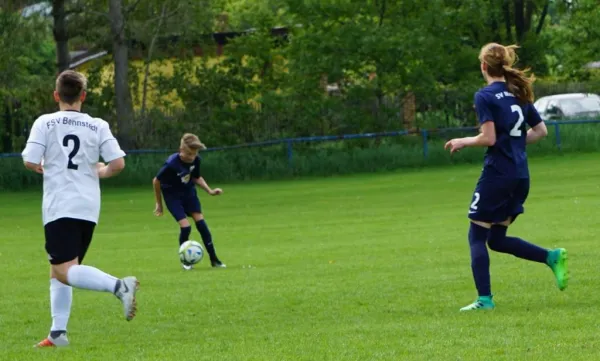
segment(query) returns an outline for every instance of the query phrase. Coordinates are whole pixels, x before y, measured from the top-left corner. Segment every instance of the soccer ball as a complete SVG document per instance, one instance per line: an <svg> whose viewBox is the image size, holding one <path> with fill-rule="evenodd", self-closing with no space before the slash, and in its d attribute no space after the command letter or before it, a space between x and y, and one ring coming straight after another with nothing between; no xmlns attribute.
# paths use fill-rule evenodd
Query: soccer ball
<svg viewBox="0 0 600 361"><path fill-rule="evenodd" d="M199 263L202 259L204 255L204 251L201 245L197 242L192 240L188 240L181 245L179 249L179 253L180 261L185 265L191 265Z"/></svg>

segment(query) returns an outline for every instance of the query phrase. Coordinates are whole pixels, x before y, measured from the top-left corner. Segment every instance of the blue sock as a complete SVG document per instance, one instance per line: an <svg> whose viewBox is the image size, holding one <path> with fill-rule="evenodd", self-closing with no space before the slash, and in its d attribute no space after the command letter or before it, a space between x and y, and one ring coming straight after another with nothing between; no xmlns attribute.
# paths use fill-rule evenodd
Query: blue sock
<svg viewBox="0 0 600 361"><path fill-rule="evenodd" d="M490 234L488 243L490 248L491 249L497 252L511 254L516 257L523 259L541 263L546 263L548 252L548 250L527 242L517 237L506 237L507 227L500 225L493 225L490 230Z"/></svg>
<svg viewBox="0 0 600 361"><path fill-rule="evenodd" d="M200 234L204 244L207 252L211 260L214 261L218 260L214 246L212 240L212 236L204 219L196 222L197 229Z"/></svg>
<svg viewBox="0 0 600 361"><path fill-rule="evenodd" d="M180 246L185 242L189 240L189 237L191 233L191 226L187 226L189 227L181 227L180 229L179 242Z"/></svg>
<svg viewBox="0 0 600 361"><path fill-rule="evenodd" d="M491 285L489 269L490 265L489 256L486 243L488 238L489 230L471 222L468 236L469 240L471 259L471 266L475 283L479 296L491 296Z"/></svg>

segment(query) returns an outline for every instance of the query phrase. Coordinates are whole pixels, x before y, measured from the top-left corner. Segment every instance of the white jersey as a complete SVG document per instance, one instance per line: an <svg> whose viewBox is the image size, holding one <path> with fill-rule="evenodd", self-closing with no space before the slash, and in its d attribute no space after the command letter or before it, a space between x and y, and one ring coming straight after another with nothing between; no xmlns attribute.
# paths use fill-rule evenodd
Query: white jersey
<svg viewBox="0 0 600 361"><path fill-rule="evenodd" d="M34 122L25 148L22 154L23 160L35 164L43 164L44 171L43 178L43 192L42 213L44 225L60 218L74 218L98 223L100 208L100 190L99 179L96 166L101 155L106 163L125 156L117 141L111 132L107 122L98 118L93 118L87 114L74 111L60 111L55 113L42 115Z"/></svg>

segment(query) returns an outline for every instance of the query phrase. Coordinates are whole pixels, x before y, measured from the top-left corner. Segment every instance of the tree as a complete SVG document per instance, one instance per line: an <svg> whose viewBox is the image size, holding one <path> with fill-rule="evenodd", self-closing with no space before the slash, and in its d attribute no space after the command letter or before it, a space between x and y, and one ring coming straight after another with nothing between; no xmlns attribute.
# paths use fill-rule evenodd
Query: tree
<svg viewBox="0 0 600 361"><path fill-rule="evenodd" d="M175 54L179 56L184 55L185 50L197 45L203 35L210 33L210 21L212 14L208 5L199 0L193 3L189 3L180 1L174 2L167 0L148 0L139 4L134 13L129 17L128 26L128 31L135 40L137 45L134 51L144 59L143 77L142 82L141 117L145 118L147 109L148 97L152 81L150 71L151 64L156 60L160 60ZM176 39L170 43L169 39Z"/></svg>
<svg viewBox="0 0 600 361"><path fill-rule="evenodd" d="M27 18L22 18L19 13L6 12L0 9L0 70L0 134L0 151L20 151L25 140L24 130L28 127L39 114L53 107L50 95L53 88L53 77L55 53L49 26L44 20L34 16Z"/></svg>
<svg viewBox="0 0 600 361"><path fill-rule="evenodd" d="M57 61L58 73L70 68L70 55L68 42L69 36L67 29L67 24L66 20L67 14L65 7L65 0L53 0L52 3L53 27L53 33L56 45Z"/></svg>
<svg viewBox="0 0 600 361"><path fill-rule="evenodd" d="M126 32L126 17L137 5L137 1L126 9L122 0L109 0L109 9L110 27L113 45L112 51L114 66L114 75L115 97L118 131L118 136L123 147L127 149L134 147L133 136L133 119L134 115L131 94L129 84L128 46Z"/></svg>

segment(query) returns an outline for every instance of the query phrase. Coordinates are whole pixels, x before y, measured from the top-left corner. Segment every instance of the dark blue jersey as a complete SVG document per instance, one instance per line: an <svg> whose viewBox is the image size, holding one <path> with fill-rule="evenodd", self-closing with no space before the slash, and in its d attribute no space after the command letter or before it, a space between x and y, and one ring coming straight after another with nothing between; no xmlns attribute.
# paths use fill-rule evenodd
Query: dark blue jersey
<svg viewBox="0 0 600 361"><path fill-rule="evenodd" d="M159 171L156 177L160 182L161 188L163 192L174 193L182 193L195 190L195 184L194 179L200 178L200 157L197 156L192 163L183 162L179 156L179 153L175 153L170 156Z"/></svg>
<svg viewBox="0 0 600 361"><path fill-rule="evenodd" d="M526 124L533 127L543 121L531 103L520 104L517 98L509 92L504 82L495 82L478 91L475 95L475 105L478 118L480 124L490 121L494 122L496 137L496 143L487 149L485 156L483 174L493 176L499 176L513 178L529 178L529 174L526 150L526 141L527 131Z"/></svg>

